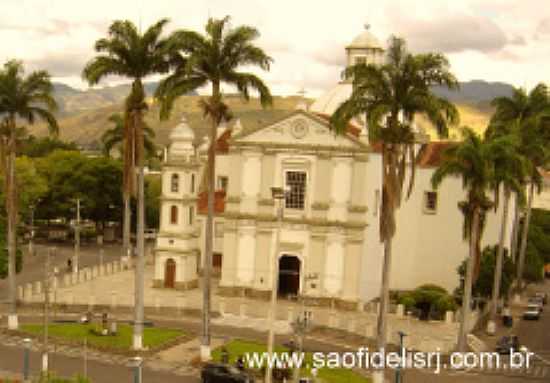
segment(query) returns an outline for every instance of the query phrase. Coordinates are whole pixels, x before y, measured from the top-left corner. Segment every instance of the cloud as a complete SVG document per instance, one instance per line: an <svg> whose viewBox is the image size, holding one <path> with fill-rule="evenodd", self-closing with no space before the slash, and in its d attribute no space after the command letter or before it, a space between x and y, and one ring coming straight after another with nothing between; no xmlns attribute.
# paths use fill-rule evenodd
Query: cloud
<svg viewBox="0 0 550 383"><path fill-rule="evenodd" d="M544 19L539 22L536 29L534 38L537 40L545 40L550 39L550 17Z"/></svg>
<svg viewBox="0 0 550 383"><path fill-rule="evenodd" d="M52 77L70 77L79 76L86 62L85 56L80 53L60 53L56 54L52 54L38 58L26 60L26 65L29 70L45 70L49 72Z"/></svg>
<svg viewBox="0 0 550 383"><path fill-rule="evenodd" d="M475 15L459 14L453 14L441 17L440 15L430 20L410 19L405 18L395 23L398 35L406 36L412 49L418 51L438 51L446 53L456 53L471 50L486 53L499 51L510 44L525 44L525 40L518 36L509 38L499 26L488 18Z"/></svg>

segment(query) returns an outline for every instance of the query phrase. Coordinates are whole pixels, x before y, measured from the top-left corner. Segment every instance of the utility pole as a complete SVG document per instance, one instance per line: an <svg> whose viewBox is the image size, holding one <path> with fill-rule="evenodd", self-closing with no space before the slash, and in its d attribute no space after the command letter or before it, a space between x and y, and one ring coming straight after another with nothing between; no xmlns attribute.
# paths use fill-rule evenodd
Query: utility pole
<svg viewBox="0 0 550 383"><path fill-rule="evenodd" d="M277 224L275 249L272 264L272 286L270 306L269 315L267 352L270 358L273 356L274 342L274 330L276 318L276 311L278 287L279 271L279 261L280 239L283 217L283 205L285 197L285 192L283 188L279 187L272 187L272 198L278 202L277 211ZM265 376L264 383L272 383L272 367L269 362L265 370Z"/></svg>
<svg viewBox="0 0 550 383"><path fill-rule="evenodd" d="M31 216L30 229L31 229L30 233L30 237L28 247L28 251L30 255L34 255L34 237L35 233L34 224L34 216L35 206L33 203L30 208L31 212Z"/></svg>
<svg viewBox="0 0 550 383"><path fill-rule="evenodd" d="M43 373L47 374L49 368L48 363L48 335L49 313L49 299L50 265L51 248L47 248L44 272L44 290L43 325L44 329L43 338L42 370Z"/></svg>
<svg viewBox="0 0 550 383"><path fill-rule="evenodd" d="M76 198L76 211L75 234L74 254L73 267L73 273L77 273L79 269L80 244L80 209L81 205L80 202L80 198Z"/></svg>

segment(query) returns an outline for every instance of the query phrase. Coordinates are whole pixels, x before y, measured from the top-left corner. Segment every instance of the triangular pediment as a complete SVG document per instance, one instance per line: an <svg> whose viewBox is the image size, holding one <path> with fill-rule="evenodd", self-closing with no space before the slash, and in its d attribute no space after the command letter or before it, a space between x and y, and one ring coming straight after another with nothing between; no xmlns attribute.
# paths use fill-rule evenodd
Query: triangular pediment
<svg viewBox="0 0 550 383"><path fill-rule="evenodd" d="M345 149L366 150L367 146L351 133L337 135L330 128L329 122L324 118L305 111L298 110L277 121L257 128L251 131L245 131L234 135L231 139L231 144L245 144L252 145L256 144L264 146L288 146L335 147Z"/></svg>

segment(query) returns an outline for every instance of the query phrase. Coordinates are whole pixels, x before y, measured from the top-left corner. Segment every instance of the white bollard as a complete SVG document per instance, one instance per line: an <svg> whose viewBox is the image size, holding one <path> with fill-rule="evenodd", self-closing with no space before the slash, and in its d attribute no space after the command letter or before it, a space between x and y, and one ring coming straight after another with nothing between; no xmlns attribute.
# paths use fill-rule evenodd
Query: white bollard
<svg viewBox="0 0 550 383"><path fill-rule="evenodd" d="M288 322L293 322L294 318L294 311L292 307L289 307L288 310L287 314L287 318Z"/></svg>
<svg viewBox="0 0 550 383"><path fill-rule="evenodd" d="M69 287L71 283L71 275L69 274L64 274L63 277L63 283L64 287Z"/></svg>
<svg viewBox="0 0 550 383"><path fill-rule="evenodd" d="M32 297L33 293L33 288L32 283L27 283L25 286L25 295L29 300Z"/></svg>
<svg viewBox="0 0 550 383"><path fill-rule="evenodd" d="M117 294L116 292L112 292L111 295L111 309L116 309L117 305Z"/></svg>
<svg viewBox="0 0 550 383"><path fill-rule="evenodd" d="M403 318L404 314L404 305L400 304L397 305L396 314L398 318Z"/></svg>
<svg viewBox="0 0 550 383"><path fill-rule="evenodd" d="M452 311L446 311L445 316L445 323L450 324L452 324L454 321L454 312Z"/></svg>
<svg viewBox="0 0 550 383"><path fill-rule="evenodd" d="M219 302L218 310L220 315L223 316L224 316L226 312L225 309L225 301L222 299L220 299Z"/></svg>
<svg viewBox="0 0 550 383"><path fill-rule="evenodd" d="M34 288L35 294L37 294L38 295L42 293L42 282L40 281L36 281L35 284L35 290Z"/></svg>

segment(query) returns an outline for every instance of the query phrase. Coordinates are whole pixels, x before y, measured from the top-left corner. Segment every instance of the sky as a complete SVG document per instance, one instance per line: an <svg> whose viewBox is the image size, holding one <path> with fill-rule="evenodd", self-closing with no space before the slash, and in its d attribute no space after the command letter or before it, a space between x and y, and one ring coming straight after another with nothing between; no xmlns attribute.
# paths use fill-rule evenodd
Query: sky
<svg viewBox="0 0 550 383"><path fill-rule="evenodd" d="M312 0L28 0L0 0L0 61L16 58L24 61L28 70L47 69L56 81L83 89L88 88L80 76L84 64L94 56L93 43L105 35L110 24L115 19L128 19L145 28L160 18L169 17L168 33L178 28L202 31L208 17L232 16L232 25L248 24L257 27L261 34L257 42L275 60L269 72L258 72L276 94L291 95L304 89L307 96L317 96L338 82L345 62L345 46L369 24L371 32L384 44L392 34L405 37L412 52L437 51L446 54L450 61L452 70L461 81L476 79L505 82L529 88L540 82L550 82L550 0L342 0L334 1ZM103 85L117 84L121 79L109 78Z"/></svg>

